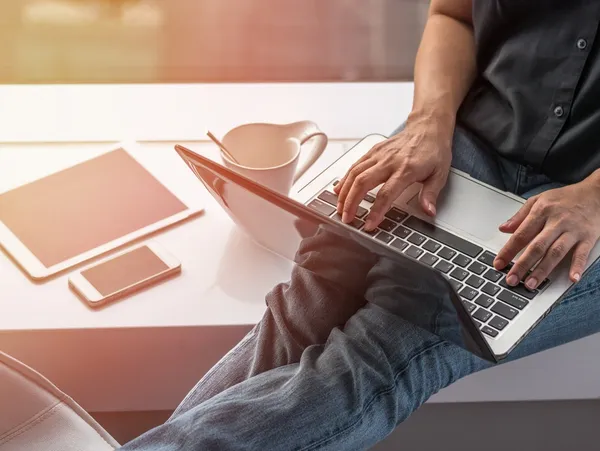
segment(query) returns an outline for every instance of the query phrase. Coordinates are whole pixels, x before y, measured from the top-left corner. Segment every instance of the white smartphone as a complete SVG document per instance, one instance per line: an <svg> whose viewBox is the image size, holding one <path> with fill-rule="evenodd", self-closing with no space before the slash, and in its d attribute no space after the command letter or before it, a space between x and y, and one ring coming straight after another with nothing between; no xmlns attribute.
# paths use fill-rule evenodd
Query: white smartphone
<svg viewBox="0 0 600 451"><path fill-rule="evenodd" d="M149 242L110 257L72 275L69 279L69 285L90 307L100 307L138 291L168 277L181 272L181 263L156 242Z"/></svg>

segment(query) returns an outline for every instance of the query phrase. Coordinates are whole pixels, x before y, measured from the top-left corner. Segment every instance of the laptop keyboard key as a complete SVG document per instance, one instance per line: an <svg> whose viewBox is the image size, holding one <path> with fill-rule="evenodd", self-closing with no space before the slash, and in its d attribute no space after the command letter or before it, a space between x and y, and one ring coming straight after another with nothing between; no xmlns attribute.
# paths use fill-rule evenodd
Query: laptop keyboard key
<svg viewBox="0 0 600 451"><path fill-rule="evenodd" d="M440 260L435 267L435 269L437 269L443 273L446 274L451 270L455 267L454 266L446 261L444 260Z"/></svg>
<svg viewBox="0 0 600 451"><path fill-rule="evenodd" d="M356 217L360 218L362 219L368 212L368 210L361 206L358 206L357 208Z"/></svg>
<svg viewBox="0 0 600 451"><path fill-rule="evenodd" d="M363 225L364 227L365 222L355 217L349 225L357 229L360 229Z"/></svg>
<svg viewBox="0 0 600 451"><path fill-rule="evenodd" d="M429 266L433 266L439 259L439 257L438 257L426 252L419 260L421 262Z"/></svg>
<svg viewBox="0 0 600 451"><path fill-rule="evenodd" d="M438 243L432 240L428 240L422 247L426 250L432 253L436 253L441 247L442 246Z"/></svg>
<svg viewBox="0 0 600 451"><path fill-rule="evenodd" d="M497 299L501 300L506 303L512 306L521 310L528 305L528 301L507 290L503 290L497 297Z"/></svg>
<svg viewBox="0 0 600 451"><path fill-rule="evenodd" d="M391 232L396 228L397 224L394 222L386 218L385 217L381 223L380 223L378 227L383 230L387 232Z"/></svg>
<svg viewBox="0 0 600 451"><path fill-rule="evenodd" d="M408 241L416 245L416 246L420 246L426 239L424 236L419 234L416 232L409 236Z"/></svg>
<svg viewBox="0 0 600 451"><path fill-rule="evenodd" d="M407 213L394 207L387 212L385 216L391 220L396 222L400 222L405 219L408 215Z"/></svg>
<svg viewBox="0 0 600 451"><path fill-rule="evenodd" d="M363 198L366 202L373 203L374 203L376 198L372 194L368 193Z"/></svg>
<svg viewBox="0 0 600 451"><path fill-rule="evenodd" d="M473 304L465 300L462 300L462 302L464 306L468 313L472 313L477 307Z"/></svg>
<svg viewBox="0 0 600 451"><path fill-rule="evenodd" d="M478 262L473 262L467 269L472 272L478 275L480 275L484 272L486 271L487 267L484 265Z"/></svg>
<svg viewBox="0 0 600 451"><path fill-rule="evenodd" d="M509 286L506 282L506 278L502 276L502 280L499 283L500 286L530 300L534 298L539 292L536 290L530 291L532 290L527 289L523 283L520 283L516 286Z"/></svg>
<svg viewBox="0 0 600 451"><path fill-rule="evenodd" d="M503 318L498 317L500 316L495 316L489 321L491 322L487 323L495 329L502 330L507 326L508 326L508 322Z"/></svg>
<svg viewBox="0 0 600 451"><path fill-rule="evenodd" d="M538 289L540 291L544 289L550 282L551 281L547 278L546 278L539 284Z"/></svg>
<svg viewBox="0 0 600 451"><path fill-rule="evenodd" d="M519 311L501 302L496 302L491 309L491 311L507 319L511 320L515 318Z"/></svg>
<svg viewBox="0 0 600 451"><path fill-rule="evenodd" d="M337 206L338 200L338 196L331 192L326 190L321 193L318 197L321 200L332 205L333 207Z"/></svg>
<svg viewBox="0 0 600 451"><path fill-rule="evenodd" d="M466 281L467 284L473 287L478 289L479 288L485 283L485 280L475 275L471 275Z"/></svg>
<svg viewBox="0 0 600 451"><path fill-rule="evenodd" d="M318 199L315 199L309 203L308 206L309 207L314 210L326 216L329 216L335 212L336 210L334 207Z"/></svg>
<svg viewBox="0 0 600 451"><path fill-rule="evenodd" d="M408 243L400 239L397 238L392 241L390 245L393 247L402 251L408 246Z"/></svg>
<svg viewBox="0 0 600 451"><path fill-rule="evenodd" d="M508 264L507 264L503 269L499 270L505 274L509 274L508 273L512 268L514 264L515 263L511 262Z"/></svg>
<svg viewBox="0 0 600 451"><path fill-rule="evenodd" d="M373 237L374 237L381 231L377 228L370 231L368 231L363 229L362 232Z"/></svg>
<svg viewBox="0 0 600 451"><path fill-rule="evenodd" d="M384 232L386 231L382 231L378 234L377 234L375 238L378 240L383 242L387 244L391 242L394 238L393 236L388 233Z"/></svg>
<svg viewBox="0 0 600 451"><path fill-rule="evenodd" d="M463 269L459 268L456 268L449 274L453 277L461 281L463 281L469 274L468 272Z"/></svg>
<svg viewBox="0 0 600 451"><path fill-rule="evenodd" d="M455 290L455 291L459 292L460 290L463 286L463 284L458 281L454 279L448 279L451 284Z"/></svg>
<svg viewBox="0 0 600 451"><path fill-rule="evenodd" d="M353 227L357 229L360 229L365 223L361 220L357 218L354 218L351 222L346 225L348 225ZM339 222L342 222L342 217L338 214L337 213L331 218Z"/></svg>
<svg viewBox="0 0 600 451"><path fill-rule="evenodd" d="M477 296L478 292L469 287L464 287L460 292L459 294L463 297L469 300L472 300Z"/></svg>
<svg viewBox="0 0 600 451"><path fill-rule="evenodd" d="M481 329L482 332L492 337L493 338L497 336L499 332L489 327L484 325Z"/></svg>
<svg viewBox="0 0 600 451"><path fill-rule="evenodd" d="M464 268L465 267L471 263L471 259L470 259L467 257L460 254L459 253L452 261L452 262Z"/></svg>
<svg viewBox="0 0 600 451"><path fill-rule="evenodd" d="M394 229L392 233L396 236L400 238L405 239L413 232L400 224L396 229Z"/></svg>
<svg viewBox="0 0 600 451"><path fill-rule="evenodd" d="M498 316L493 316L495 317L491 319L488 324L496 329L500 331L504 329L509 323L508 321Z"/></svg>
<svg viewBox="0 0 600 451"><path fill-rule="evenodd" d="M485 293L491 296L494 296L502 289L498 286L488 282L483 286L481 290Z"/></svg>
<svg viewBox="0 0 600 451"><path fill-rule="evenodd" d="M483 323L487 322L487 321L492 315L492 313L482 308L479 308L472 316Z"/></svg>
<svg viewBox="0 0 600 451"><path fill-rule="evenodd" d="M409 248L405 250L404 254L415 259L418 259L424 252L423 250L419 248L414 246L410 246Z"/></svg>
<svg viewBox="0 0 600 451"><path fill-rule="evenodd" d="M475 303L485 308L489 308L494 302L494 299L486 295L482 294L475 300Z"/></svg>
<svg viewBox="0 0 600 451"><path fill-rule="evenodd" d="M473 320L474 323L477 328L479 329L483 326L482 325L479 321L475 320Z"/></svg>
<svg viewBox="0 0 600 451"><path fill-rule="evenodd" d="M451 260L456 254L456 251L453 250L447 247L443 247L438 253L438 255L447 260Z"/></svg>
<svg viewBox="0 0 600 451"><path fill-rule="evenodd" d="M493 269L489 269L484 275L483 277L493 282L498 282L503 276L503 274Z"/></svg>
<svg viewBox="0 0 600 451"><path fill-rule="evenodd" d="M444 230L430 223L424 221L414 216L411 216L403 223L408 227L413 229L418 232L461 252L471 257L476 257L483 249L479 246Z"/></svg>
<svg viewBox="0 0 600 451"><path fill-rule="evenodd" d="M478 258L477 260L489 266L493 266L493 262L496 257L496 255L488 251L484 251Z"/></svg>

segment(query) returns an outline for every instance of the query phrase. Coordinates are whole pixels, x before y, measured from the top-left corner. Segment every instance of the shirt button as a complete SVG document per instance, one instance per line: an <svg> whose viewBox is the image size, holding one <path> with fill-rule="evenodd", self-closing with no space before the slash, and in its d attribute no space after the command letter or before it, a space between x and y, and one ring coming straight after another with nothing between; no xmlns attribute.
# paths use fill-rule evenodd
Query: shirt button
<svg viewBox="0 0 600 451"><path fill-rule="evenodd" d="M564 110L562 106L557 106L554 108L554 112L555 116L559 118L563 116L564 114Z"/></svg>
<svg viewBox="0 0 600 451"><path fill-rule="evenodd" d="M584 39L580 39L577 41L577 45L578 49L583 50L587 47L587 41Z"/></svg>

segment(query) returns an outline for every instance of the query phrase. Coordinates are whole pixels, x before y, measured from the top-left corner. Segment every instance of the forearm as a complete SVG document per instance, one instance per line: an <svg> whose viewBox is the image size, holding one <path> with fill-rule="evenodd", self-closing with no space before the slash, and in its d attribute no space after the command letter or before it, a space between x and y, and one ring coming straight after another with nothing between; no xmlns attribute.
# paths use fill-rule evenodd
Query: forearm
<svg viewBox="0 0 600 451"><path fill-rule="evenodd" d="M597 196L600 196L600 169L598 169L592 173L585 179L584 179L583 183L584 183L592 188L591 189L595 192Z"/></svg>
<svg viewBox="0 0 600 451"><path fill-rule="evenodd" d="M454 129L457 112L476 76L476 67L474 37L470 21L470 2L460 2L462 6L456 6L459 2L452 0L453 5L449 7L447 2L440 1L432 3L430 14L417 55L414 75L415 87L412 113L410 119L435 118L434 122L439 127L439 131L451 139Z"/></svg>

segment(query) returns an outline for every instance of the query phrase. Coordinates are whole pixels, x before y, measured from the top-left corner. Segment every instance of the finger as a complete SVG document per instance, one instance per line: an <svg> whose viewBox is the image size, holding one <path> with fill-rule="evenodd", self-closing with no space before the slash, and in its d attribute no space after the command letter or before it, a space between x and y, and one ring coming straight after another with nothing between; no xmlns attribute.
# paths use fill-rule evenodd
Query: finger
<svg viewBox="0 0 600 451"><path fill-rule="evenodd" d="M497 255L494 261L494 265L496 269L503 269L508 263L512 261L514 257L532 241L536 235L538 235L545 225L545 218L530 213L513 234Z"/></svg>
<svg viewBox="0 0 600 451"><path fill-rule="evenodd" d="M364 155L352 165L346 173L340 180L338 183L334 188L334 193L338 194L342 191L343 187L346 183L351 173L356 170L357 167L369 159L369 153L368 153Z"/></svg>
<svg viewBox="0 0 600 451"><path fill-rule="evenodd" d="M538 287L539 283L545 279L550 273L564 258L577 242L577 238L573 234L567 233L562 233L551 245L544 256L528 278L524 281L527 287L532 290Z"/></svg>
<svg viewBox="0 0 600 451"><path fill-rule="evenodd" d="M375 200L366 221L365 230L373 230L383 219L385 215L390 209L394 201L401 195L404 190L414 182L413 178L406 177L401 174L395 174L384 184L378 192Z"/></svg>
<svg viewBox="0 0 600 451"><path fill-rule="evenodd" d="M360 164L356 166L347 173L344 185L341 189L338 195L338 204L337 209L339 214L342 214L346 198L352 187L356 178L365 171L372 167L376 164L376 161L372 159L369 159L364 161Z"/></svg>
<svg viewBox="0 0 600 451"><path fill-rule="evenodd" d="M505 233L513 233L522 223L529 214L533 206L537 200L537 196L529 199L517 212L517 213L510 218L504 223L500 225L499 230Z"/></svg>
<svg viewBox="0 0 600 451"><path fill-rule="evenodd" d="M507 283L512 286L517 285L535 265L547 256L548 252L554 254L563 247L556 247L555 241L562 235L562 230L552 227L547 226L526 246L525 250L515 263L507 275Z"/></svg>
<svg viewBox="0 0 600 451"><path fill-rule="evenodd" d="M421 206L426 213L431 216L435 216L436 212L437 202L438 195L445 185L447 180L447 174L441 171L435 173L423 182L422 188L420 192L420 202Z"/></svg>
<svg viewBox="0 0 600 451"><path fill-rule="evenodd" d="M591 251L594 246L594 244L589 241L580 241L576 246L572 258L572 262L570 270L570 279L575 283L579 281L584 271Z"/></svg>
<svg viewBox="0 0 600 451"><path fill-rule="evenodd" d="M355 217L358 206L360 202L368 191L385 181L387 179L388 175L381 167L376 165L365 171L356 177L353 182L349 192L343 204L342 217L342 222L349 223Z"/></svg>
<svg viewBox="0 0 600 451"><path fill-rule="evenodd" d="M346 173L339 181L337 185L334 188L334 193L339 194L348 177L349 173L359 165L365 161L370 157L371 152L367 152L367 153L354 163Z"/></svg>

